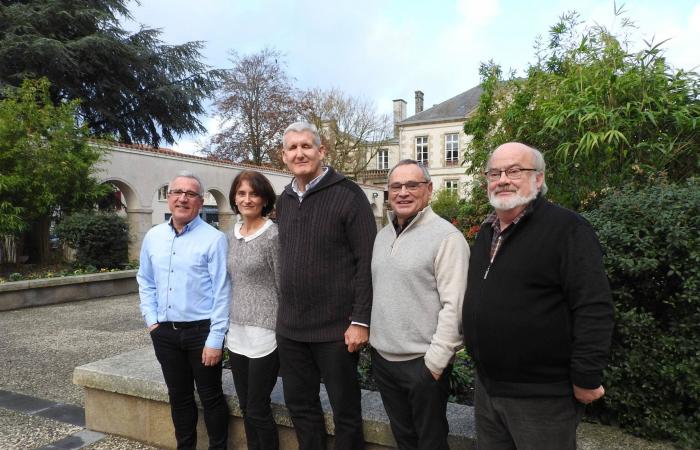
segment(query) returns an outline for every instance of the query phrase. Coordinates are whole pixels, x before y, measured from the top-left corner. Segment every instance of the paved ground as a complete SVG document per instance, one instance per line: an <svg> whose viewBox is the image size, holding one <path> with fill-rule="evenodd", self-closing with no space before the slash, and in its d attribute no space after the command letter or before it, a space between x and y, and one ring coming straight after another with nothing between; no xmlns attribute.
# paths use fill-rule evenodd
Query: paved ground
<svg viewBox="0 0 700 450"><path fill-rule="evenodd" d="M83 397L82 388L72 384L72 372L76 366L148 345L150 341L138 311L138 299L136 295L131 295L11 311L0 312L0 435L0 450L49 449L81 449L102 450L110 449L155 450L153 447L118 437L86 432L83 427L84 420L78 425L66 422L66 415L49 413L77 409L82 416ZM39 401L32 401L20 396L8 398L11 393L24 394Z"/></svg>
<svg viewBox="0 0 700 450"><path fill-rule="evenodd" d="M138 299L136 295L130 295L12 311L0 312L0 430L0 450L59 449L122 450L156 450L152 447L119 437L94 433L84 429L83 396L82 389L72 384L73 367L151 344L138 310ZM671 450L673 446L645 441L621 432L614 428L588 424L579 427L579 450L617 450L628 449L651 450Z"/></svg>

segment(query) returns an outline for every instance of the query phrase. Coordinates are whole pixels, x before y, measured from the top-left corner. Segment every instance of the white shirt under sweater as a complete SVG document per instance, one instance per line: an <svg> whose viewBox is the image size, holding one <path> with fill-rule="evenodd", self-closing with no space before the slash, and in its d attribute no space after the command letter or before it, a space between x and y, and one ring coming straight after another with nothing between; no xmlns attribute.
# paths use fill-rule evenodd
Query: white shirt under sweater
<svg viewBox="0 0 700 450"><path fill-rule="evenodd" d="M260 358L269 355L277 348L275 332L276 331L256 326L236 324L229 320L229 329L225 341L226 348L230 351L251 358ZM274 223L268 219L262 227L253 234L249 236L243 236L240 232L243 222L237 222L234 227L234 237L248 242L262 235Z"/></svg>

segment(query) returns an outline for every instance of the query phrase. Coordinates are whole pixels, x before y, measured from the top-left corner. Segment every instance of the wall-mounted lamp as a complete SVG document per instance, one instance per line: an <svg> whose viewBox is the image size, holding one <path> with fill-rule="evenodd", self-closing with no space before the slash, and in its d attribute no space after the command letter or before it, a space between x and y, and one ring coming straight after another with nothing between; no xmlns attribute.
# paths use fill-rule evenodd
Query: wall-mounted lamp
<svg viewBox="0 0 700 450"><path fill-rule="evenodd" d="M379 194L377 192L373 192L372 195L373 200L376 200L378 198Z"/></svg>

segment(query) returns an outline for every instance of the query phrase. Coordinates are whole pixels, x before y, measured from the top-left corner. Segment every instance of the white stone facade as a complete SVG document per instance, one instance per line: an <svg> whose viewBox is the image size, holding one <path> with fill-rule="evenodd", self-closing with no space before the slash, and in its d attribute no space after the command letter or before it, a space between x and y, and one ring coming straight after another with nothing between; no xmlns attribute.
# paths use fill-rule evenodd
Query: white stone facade
<svg viewBox="0 0 700 450"><path fill-rule="evenodd" d="M427 144L428 169L432 179L435 192L444 188L454 189L460 197L464 197L468 190L467 186L471 178L465 174L465 170L462 164L464 150L471 140L471 136L464 135L463 121L457 121L409 125L400 127L398 151L394 157L395 163L402 159L418 159L421 155L417 153L419 146ZM447 145L449 140L449 150Z"/></svg>
<svg viewBox="0 0 700 450"><path fill-rule="evenodd" d="M402 159L414 159L425 163L433 180L434 192L444 189L454 190L461 198L465 198L470 189L471 177L467 175L463 163L465 150L473 138L464 133L463 127L467 116L476 108L481 91L478 86L424 111L422 107L424 94L420 91L416 91L416 114L406 119L406 103L403 99L394 100L394 137L383 146L379 154L373 156L366 171L358 181L375 186L386 186L388 170ZM381 154L382 150L386 150L386 154Z"/></svg>

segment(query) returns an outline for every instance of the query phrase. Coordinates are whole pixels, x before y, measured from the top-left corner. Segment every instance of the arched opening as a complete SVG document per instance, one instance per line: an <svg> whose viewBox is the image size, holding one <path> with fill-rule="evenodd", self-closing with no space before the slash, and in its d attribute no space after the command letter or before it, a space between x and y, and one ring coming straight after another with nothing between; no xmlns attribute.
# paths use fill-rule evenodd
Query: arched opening
<svg viewBox="0 0 700 450"><path fill-rule="evenodd" d="M219 189L209 189L205 194L203 207L200 216L208 223L218 229L221 229L221 212L231 208L228 207L228 201L225 195Z"/></svg>
<svg viewBox="0 0 700 450"><path fill-rule="evenodd" d="M103 181L103 184L107 184L113 186L113 191L98 201L98 209L103 210L113 210L121 214L127 214L130 208L138 208L139 204L136 192L128 183L123 180L117 179L108 179Z"/></svg>

